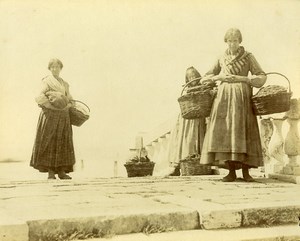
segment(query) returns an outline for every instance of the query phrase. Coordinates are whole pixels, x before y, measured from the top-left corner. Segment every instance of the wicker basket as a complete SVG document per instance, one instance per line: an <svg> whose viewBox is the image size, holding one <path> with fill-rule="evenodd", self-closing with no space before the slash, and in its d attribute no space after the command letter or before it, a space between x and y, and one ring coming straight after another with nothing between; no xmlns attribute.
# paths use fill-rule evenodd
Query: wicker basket
<svg viewBox="0 0 300 241"><path fill-rule="evenodd" d="M150 161L151 162L129 162L124 164L125 167L127 171L128 177L137 177L148 176L152 176L155 163Z"/></svg>
<svg viewBox="0 0 300 241"><path fill-rule="evenodd" d="M184 176L203 175L212 175L213 173L213 171L210 165L204 165L199 163L200 159L201 158L192 158L194 159L189 159L181 160L180 163L181 175Z"/></svg>
<svg viewBox="0 0 300 241"><path fill-rule="evenodd" d="M255 115L265 115L284 112L288 111L290 108L290 101L292 94L291 89L290 82L286 76L282 74L275 72L271 72L266 74L266 75L275 74L279 75L283 77L288 81L289 87L288 91L284 92L280 92L278 93L261 96L258 96L257 94L252 97L252 102L253 110Z"/></svg>
<svg viewBox="0 0 300 241"><path fill-rule="evenodd" d="M86 104L80 101L76 100L72 100L75 104L71 107L69 111L70 119L71 124L78 127L82 125L85 121L89 119L89 115L90 109Z"/></svg>
<svg viewBox="0 0 300 241"><path fill-rule="evenodd" d="M212 104L215 96L215 92L212 88L208 88L201 90L193 92L190 92L183 95L183 93L185 89L192 81L184 85L181 95L178 99L181 111L181 114L184 119L196 119L202 117L206 117L210 115Z"/></svg>

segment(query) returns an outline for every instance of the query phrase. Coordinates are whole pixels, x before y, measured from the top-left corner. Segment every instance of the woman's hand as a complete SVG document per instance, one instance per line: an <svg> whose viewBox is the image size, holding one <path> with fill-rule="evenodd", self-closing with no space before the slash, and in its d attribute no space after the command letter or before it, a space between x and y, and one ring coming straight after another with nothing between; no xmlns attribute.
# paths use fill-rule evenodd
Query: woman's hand
<svg viewBox="0 0 300 241"><path fill-rule="evenodd" d="M250 79L246 76L233 75L235 83L236 82L241 82L250 84Z"/></svg>
<svg viewBox="0 0 300 241"><path fill-rule="evenodd" d="M236 83L241 82L250 84L248 83L250 83L250 79L246 76L233 75L229 74L221 74L223 75L218 75L218 80L220 80L222 82L232 83Z"/></svg>
<svg viewBox="0 0 300 241"><path fill-rule="evenodd" d="M211 74L209 75L207 75L202 78L201 77L200 83L202 84L209 85L213 85L215 84L215 80L214 79L215 75Z"/></svg>
<svg viewBox="0 0 300 241"><path fill-rule="evenodd" d="M217 75L211 76L206 76L201 79L201 84L209 84L214 83L217 81L231 83L242 82L249 83L250 80L249 79L247 76L243 76L228 74L221 74Z"/></svg>
<svg viewBox="0 0 300 241"><path fill-rule="evenodd" d="M60 109L64 109L66 106L68 102L68 98L61 93L56 91L49 91L44 94L48 97L48 98L50 102L55 108Z"/></svg>
<svg viewBox="0 0 300 241"><path fill-rule="evenodd" d="M234 75L228 74L220 74L215 76L211 79L215 82L217 81L226 82L234 82L235 78Z"/></svg>

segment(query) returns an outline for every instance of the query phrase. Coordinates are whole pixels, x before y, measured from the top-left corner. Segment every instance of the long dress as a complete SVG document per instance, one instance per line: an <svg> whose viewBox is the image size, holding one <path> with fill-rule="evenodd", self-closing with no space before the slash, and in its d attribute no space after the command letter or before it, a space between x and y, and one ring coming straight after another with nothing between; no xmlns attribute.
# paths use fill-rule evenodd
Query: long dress
<svg viewBox="0 0 300 241"><path fill-rule="evenodd" d="M72 127L70 123L69 111L68 107L60 109L53 108L53 103L51 103L47 97L47 94L50 90L63 96L69 102L72 98L69 92L69 87L68 83L61 79L58 80L52 76L47 76L42 81L42 90L40 94L35 100L42 109L38 120L36 137L32 153L30 164L33 168L37 169L41 172L47 172L51 170L58 174L58 171L72 172L75 161Z"/></svg>
<svg viewBox="0 0 300 241"><path fill-rule="evenodd" d="M178 166L179 162L183 159L190 155L195 154L200 154L204 138L205 132L205 118L191 119L186 119L182 118L181 114L179 114L176 123L171 131L169 146L168 159L170 166L174 166L174 167Z"/></svg>
<svg viewBox="0 0 300 241"><path fill-rule="evenodd" d="M265 78L251 79L250 84L243 82L230 83L222 82L218 87L217 95L213 104L210 116L210 120L204 140L201 156L200 163L213 165L225 168L228 168L226 160L236 161L236 169L240 168L242 163L252 167L263 166L263 161L262 150L257 120L253 112L251 103L252 87L261 87L265 82ZM223 55L206 75L217 75L221 73L238 75L243 76L248 76L249 71L254 75L263 75L265 74L253 55L240 46L237 58L230 59L228 49Z"/></svg>

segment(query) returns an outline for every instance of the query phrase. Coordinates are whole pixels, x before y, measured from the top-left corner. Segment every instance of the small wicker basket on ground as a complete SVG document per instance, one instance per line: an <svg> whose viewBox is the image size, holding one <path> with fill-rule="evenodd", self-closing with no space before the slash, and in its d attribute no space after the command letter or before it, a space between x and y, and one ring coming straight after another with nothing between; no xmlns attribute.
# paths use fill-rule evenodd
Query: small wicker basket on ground
<svg viewBox="0 0 300 241"><path fill-rule="evenodd" d="M214 91L212 86L202 85L200 85L197 91L189 92L188 92L183 95L185 88L192 82L188 82L184 87L178 100L180 106L181 112L182 117L186 119L196 119L202 117L206 117L210 115L210 113L212 105L215 95L215 91Z"/></svg>
<svg viewBox="0 0 300 241"><path fill-rule="evenodd" d="M128 177L137 177L148 176L152 176L155 163L151 161L150 160L147 155L145 156L141 156L141 152L143 148L139 150L140 154L136 156L127 161L124 165L127 171Z"/></svg>
<svg viewBox="0 0 300 241"><path fill-rule="evenodd" d="M73 104L74 102L73 106L69 109L70 121L72 125L80 127L78 126L80 126L86 121L89 119L89 115L90 109L86 104L80 101L76 100L72 100Z"/></svg>
<svg viewBox="0 0 300 241"><path fill-rule="evenodd" d="M155 163L153 162L129 162L124 164L125 168L126 168L128 177L137 177L148 176L152 176Z"/></svg>
<svg viewBox="0 0 300 241"><path fill-rule="evenodd" d="M290 82L286 76L282 74L275 72L269 72L271 73L267 73L267 75L274 74L279 75L283 77L288 81L289 87L288 89L281 86L275 85L269 85L265 87L260 88L260 89L252 98L252 102L253 110L255 115L265 115L284 112L288 111L290 108L290 101L292 94L291 89Z"/></svg>
<svg viewBox="0 0 300 241"><path fill-rule="evenodd" d="M199 163L200 160L200 156L198 155L194 157L192 156L190 156L180 161L180 165L181 173L182 176L204 175L211 175L213 174L213 170L210 165L204 165Z"/></svg>

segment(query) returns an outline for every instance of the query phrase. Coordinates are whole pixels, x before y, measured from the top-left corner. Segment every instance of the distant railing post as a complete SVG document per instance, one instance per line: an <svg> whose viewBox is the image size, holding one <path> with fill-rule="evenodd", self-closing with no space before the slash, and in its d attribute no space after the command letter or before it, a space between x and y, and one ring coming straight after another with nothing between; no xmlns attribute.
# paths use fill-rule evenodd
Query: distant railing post
<svg viewBox="0 0 300 241"><path fill-rule="evenodd" d="M269 146L270 140L273 133L273 124L269 117L266 119L261 119L259 123L260 131L260 135L262 147L263 160L264 164L264 170L267 175L274 172L270 165L271 159L268 146Z"/></svg>
<svg viewBox="0 0 300 241"><path fill-rule="evenodd" d="M283 172L284 174L295 175L300 175L300 166L298 160L297 160L300 154L300 139L298 125L300 117L300 99L292 99L291 102L291 106L290 111L288 111L286 115L287 117L287 121L289 125L289 129L285 140L284 150L288 157L288 162L286 166L284 167Z"/></svg>
<svg viewBox="0 0 300 241"><path fill-rule="evenodd" d="M114 177L118 177L118 161L114 161Z"/></svg>
<svg viewBox="0 0 300 241"><path fill-rule="evenodd" d="M282 127L284 120L285 119L271 119L271 120L273 124L273 130L274 128L273 134L271 137L269 145L269 151L271 159L274 174L275 173L281 173L284 165L284 140L282 132Z"/></svg>

